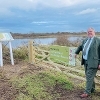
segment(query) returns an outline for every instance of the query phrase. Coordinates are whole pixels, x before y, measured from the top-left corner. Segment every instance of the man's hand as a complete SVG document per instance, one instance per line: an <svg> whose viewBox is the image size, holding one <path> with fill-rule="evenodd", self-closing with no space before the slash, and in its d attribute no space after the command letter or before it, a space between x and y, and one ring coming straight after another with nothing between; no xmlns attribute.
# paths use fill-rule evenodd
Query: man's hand
<svg viewBox="0 0 100 100"><path fill-rule="evenodd" d="M77 56L77 54L75 54L75 59Z"/></svg>
<svg viewBox="0 0 100 100"><path fill-rule="evenodd" d="M98 67L98 70L100 70L100 64Z"/></svg>

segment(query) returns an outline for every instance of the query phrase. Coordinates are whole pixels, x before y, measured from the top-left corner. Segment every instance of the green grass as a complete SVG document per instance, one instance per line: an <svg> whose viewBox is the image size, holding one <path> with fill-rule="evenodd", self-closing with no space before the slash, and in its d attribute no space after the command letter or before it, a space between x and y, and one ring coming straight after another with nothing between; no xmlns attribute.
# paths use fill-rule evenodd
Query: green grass
<svg viewBox="0 0 100 100"><path fill-rule="evenodd" d="M52 71L47 71L45 72L41 72L37 74L33 75L34 74L29 74L25 76L22 78L19 77L15 80L13 80L13 85L18 89L19 93L17 96L16 100L52 100L54 96L53 95L52 93L51 95L51 91L53 91L53 87L57 84L61 85L63 89L66 89L71 90L73 88L73 84L70 82L69 81L66 76L65 74L60 73ZM54 93L55 97L56 97L60 96L59 95L57 92L55 95Z"/></svg>

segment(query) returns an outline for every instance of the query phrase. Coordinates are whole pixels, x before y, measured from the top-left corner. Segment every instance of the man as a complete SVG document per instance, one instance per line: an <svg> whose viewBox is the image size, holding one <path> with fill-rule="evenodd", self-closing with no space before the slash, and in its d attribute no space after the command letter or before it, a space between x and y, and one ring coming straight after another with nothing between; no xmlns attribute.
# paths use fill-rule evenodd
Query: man
<svg viewBox="0 0 100 100"><path fill-rule="evenodd" d="M81 95L80 96L81 98L85 98L89 96L91 93L95 92L95 85L94 78L96 75L98 69L100 69L100 39L96 37L95 36L95 32L93 28L89 28L87 31L87 38L83 40L82 44L78 47L75 53L75 58L80 52L81 50L82 52L82 59L81 64L84 65L86 78L86 87L85 92Z"/></svg>

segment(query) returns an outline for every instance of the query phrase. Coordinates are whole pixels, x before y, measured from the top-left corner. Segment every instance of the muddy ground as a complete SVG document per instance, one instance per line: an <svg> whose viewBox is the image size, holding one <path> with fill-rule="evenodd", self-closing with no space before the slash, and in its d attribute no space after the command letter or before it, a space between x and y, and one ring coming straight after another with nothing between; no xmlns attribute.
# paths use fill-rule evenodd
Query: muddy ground
<svg viewBox="0 0 100 100"><path fill-rule="evenodd" d="M42 68L38 66L38 67L36 66L24 63L20 63L18 64L17 64L13 66L11 64L7 64L2 67L0 67L0 100L15 100L17 93L18 95L18 90L12 86L11 82L9 80L14 77L17 76L18 76L22 77L26 72L26 71L29 72L30 72L30 70L34 72L35 73L36 73L41 70L44 70L44 68ZM79 89L81 88L76 87L72 90L66 90L62 88L63 87L57 84L54 87L53 91L50 93L54 94L56 92L60 94L60 95L59 99L57 96L55 99L56 100L100 100L100 99L98 99L100 96L100 92L96 92L96 93L90 96L86 99L83 98L83 99L78 96L85 90L83 89ZM25 73L23 70L23 69L25 69Z"/></svg>

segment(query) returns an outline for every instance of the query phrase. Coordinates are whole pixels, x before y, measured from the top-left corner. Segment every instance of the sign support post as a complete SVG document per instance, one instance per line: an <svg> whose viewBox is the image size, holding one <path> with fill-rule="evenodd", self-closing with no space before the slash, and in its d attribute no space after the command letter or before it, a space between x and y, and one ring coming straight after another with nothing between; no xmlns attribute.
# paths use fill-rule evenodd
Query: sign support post
<svg viewBox="0 0 100 100"><path fill-rule="evenodd" d="M12 50L11 41L9 41L10 52L10 56L12 65L14 65L13 53Z"/></svg>
<svg viewBox="0 0 100 100"><path fill-rule="evenodd" d="M2 42L0 40L0 64L1 68L3 65L3 61L2 50Z"/></svg>

